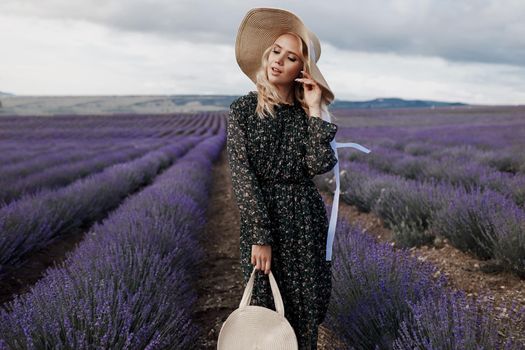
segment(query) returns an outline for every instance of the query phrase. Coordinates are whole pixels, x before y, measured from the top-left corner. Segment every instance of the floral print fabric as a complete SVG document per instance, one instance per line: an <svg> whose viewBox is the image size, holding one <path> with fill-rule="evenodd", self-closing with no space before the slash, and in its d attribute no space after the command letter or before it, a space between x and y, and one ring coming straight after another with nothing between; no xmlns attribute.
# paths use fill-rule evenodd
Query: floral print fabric
<svg viewBox="0 0 525 350"><path fill-rule="evenodd" d="M276 106L276 118L261 119L256 115L257 91L252 91L233 101L230 107L227 128L227 148L234 192L240 214L240 241L241 265L245 287L254 267L251 263L252 244L269 244L272 248L271 270L276 280L283 299L286 317L294 329L298 339L299 349L317 349L318 325L325 319L331 292L331 261L326 261L326 244L328 221L325 205L312 179L316 175L330 171L338 161L330 144L338 129L337 125L317 117L309 117L297 100L293 105L281 104ZM259 305L275 310L268 274L258 269L255 274L255 281L250 305Z"/></svg>

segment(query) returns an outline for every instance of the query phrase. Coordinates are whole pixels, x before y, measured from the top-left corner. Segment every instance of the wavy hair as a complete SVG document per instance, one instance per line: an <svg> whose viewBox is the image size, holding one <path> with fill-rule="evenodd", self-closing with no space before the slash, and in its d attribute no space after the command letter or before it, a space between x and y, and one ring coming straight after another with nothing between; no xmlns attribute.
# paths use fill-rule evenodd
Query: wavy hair
<svg viewBox="0 0 525 350"><path fill-rule="evenodd" d="M269 80L267 74L268 62L268 58L274 44L271 44L262 54L260 67L256 74L256 86L258 94L258 101L256 109L256 113L260 118L264 118L270 116L274 119L276 116L274 108L277 104L287 102L281 99L277 89ZM301 56L299 58L303 64L303 69L308 73L312 72L310 68L311 63L308 51L308 47L300 36L293 32L286 32L286 34L291 34L298 38L300 42L300 52ZM299 101L303 109L309 115L309 108L305 101L303 84L294 80L293 83L293 87L295 99ZM334 119L333 115L328 109L328 102L322 95L321 100L321 111L329 114L332 119Z"/></svg>

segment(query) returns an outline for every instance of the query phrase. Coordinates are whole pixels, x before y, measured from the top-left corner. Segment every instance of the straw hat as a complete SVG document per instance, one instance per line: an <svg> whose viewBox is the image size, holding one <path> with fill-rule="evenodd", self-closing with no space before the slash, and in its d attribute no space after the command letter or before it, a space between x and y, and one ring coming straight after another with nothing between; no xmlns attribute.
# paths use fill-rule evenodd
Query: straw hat
<svg viewBox="0 0 525 350"><path fill-rule="evenodd" d="M242 71L256 84L256 72L260 68L260 64L264 50L274 43L275 40L282 34L289 31L297 34L303 39L307 46L310 60L311 74L312 78L320 85L323 96L331 103L334 99L334 95L325 79L316 64L320 57L321 53L321 48L319 40L315 34L307 28L300 18L291 12L278 8L252 8L247 12L240 25L237 34L235 47L236 59Z"/></svg>

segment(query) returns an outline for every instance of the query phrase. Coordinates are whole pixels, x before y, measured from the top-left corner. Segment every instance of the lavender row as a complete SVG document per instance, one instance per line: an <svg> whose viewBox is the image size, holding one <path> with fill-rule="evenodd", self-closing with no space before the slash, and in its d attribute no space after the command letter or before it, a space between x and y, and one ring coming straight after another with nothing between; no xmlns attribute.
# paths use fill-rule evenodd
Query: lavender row
<svg viewBox="0 0 525 350"><path fill-rule="evenodd" d="M99 151L95 154L89 150L73 152L69 154L52 155L49 159L39 159L39 163L35 164L36 168L44 167L41 171L33 171L36 169L25 168L17 178L4 178L0 180L0 207L5 205L14 200L19 198L36 192L43 189L53 190L69 184L81 178L98 173L107 167L116 164L124 162L128 162L145 154L160 148L168 143L173 143L177 140L163 140L150 144L144 144L139 147L127 147L124 145L120 145L113 150L109 145L103 152ZM56 157L63 157L63 161L55 166L51 165ZM24 173L32 175L22 176ZM52 163L45 166L47 162ZM74 161L75 157L79 161Z"/></svg>
<svg viewBox="0 0 525 350"><path fill-rule="evenodd" d="M364 155L353 152L348 158L354 161L365 162L372 167L387 173L399 175L409 179L424 181L428 179L446 182L452 185L464 187L467 191L489 189L499 192L507 196L520 206L525 207L525 175L517 174L515 175L495 170L488 166L472 161L470 157L456 155L452 156L441 156L438 161L431 156L416 156L404 153L397 150L380 147L373 147L374 152ZM340 158L344 158L348 153L341 151Z"/></svg>
<svg viewBox="0 0 525 350"><path fill-rule="evenodd" d="M152 133L141 139L134 140L131 146L130 141L117 143L123 150L111 153L111 145L115 144L117 140L109 139L103 143L97 143L95 147L99 153L102 145L104 152L97 156L93 154L91 140L78 141L74 148L42 157L37 157L25 162L19 162L11 166L4 164L0 171L0 203L6 204L24 194L29 194L43 188L55 188L66 185L73 181L101 170L110 165L120 162L129 161L174 140L169 138L172 134L186 132L190 134L204 134L203 130L210 133L210 123L214 118L206 118L202 117L194 120L184 128L175 129L173 125L176 119L160 124L157 120L155 127L151 129ZM58 129L58 123L53 124L53 117L47 123ZM129 139L133 139L133 133L133 129L129 129ZM68 140L56 139L54 143L59 144ZM166 126L164 131L160 126ZM182 122L188 121L183 117ZM176 122L181 125L181 120Z"/></svg>
<svg viewBox="0 0 525 350"><path fill-rule="evenodd" d="M17 117L9 127L4 121L5 117L0 121L0 130L13 133L0 138L0 161L4 164L18 160L17 156L13 157L12 152L20 152L25 159L41 153L49 147L56 147L56 140L60 140L60 143L68 143L73 146L79 141L88 141L95 144L100 140L111 139L118 141L123 141L147 139L153 137L162 137L215 134L221 129L220 120L224 112L209 112L205 113L182 113L145 117L144 121L141 116L112 116L106 117L98 116L94 119L96 123L87 123L84 119L77 116L66 117L67 124L62 116L44 117L37 117L33 123L27 123L23 122L31 117Z"/></svg>
<svg viewBox="0 0 525 350"><path fill-rule="evenodd" d="M84 150L102 150L108 147L108 141L112 144L116 144L115 139L95 139L85 138L73 140L70 138L61 139L57 137L52 139L34 140L3 140L0 143L1 154L0 159L3 165L0 174L3 177L13 176L12 174L27 172L26 168L31 169L36 167L34 163L41 164L40 158L48 159L58 155L63 154L66 159L68 154L78 152ZM173 131L177 130L180 123L175 117L168 125L166 121L146 126L147 125L136 126L133 128L128 127L127 131L128 133L124 140L118 140L121 145L135 145L150 141L158 141L157 139L166 137L166 130ZM62 130L59 123L52 118L47 123L47 127L57 130ZM83 133L87 135L93 132L93 130L85 130L84 128ZM25 132L30 135L32 131L29 129ZM55 160L59 162L60 158ZM137 135L141 132L141 136ZM146 133L144 129L148 130Z"/></svg>
<svg viewBox="0 0 525 350"><path fill-rule="evenodd" d="M126 141L130 139L142 139L153 133L159 132L159 127L144 125L139 121L129 122L136 123L125 126L121 126L117 124L113 124L106 127L99 127L92 129L80 127L73 125L66 128L57 127L54 122L50 125L33 130L27 130L23 129L17 130L0 130L0 139L7 141L11 141L15 139L22 145L29 142L40 142L50 140L62 140L68 142L72 140L97 142L99 140L113 139L115 142ZM177 119L177 126L169 126L163 128L158 137L187 136L210 134L209 125L215 123L214 119L218 119L211 115L201 114L187 116L181 115L173 115L172 118ZM137 122L140 127L136 128Z"/></svg>
<svg viewBox="0 0 525 350"><path fill-rule="evenodd" d="M525 146L525 124L524 120L525 112L522 106L511 109L497 108L452 109L448 108L424 109L398 109L342 110L338 111L337 116L339 123L343 127L347 125L352 128L342 128L340 135L342 139L354 139L358 141L374 141L383 140L402 145L408 142L417 142L434 145L444 148L467 144L482 150L493 150L506 149L518 151Z"/></svg>
<svg viewBox="0 0 525 350"><path fill-rule="evenodd" d="M192 285L204 255L197 238L204 226L212 163L218 156L224 143L224 134L206 139L158 177L152 185L128 199L102 223L96 225L85 239L61 266L48 270L45 276L28 292L6 305L0 316L0 346L12 349L62 348L81 349L95 348L112 349L182 349L193 348L200 331L192 319L197 294Z"/></svg>
<svg viewBox="0 0 525 350"><path fill-rule="evenodd" d="M11 161L4 162L0 171L0 180L4 183L10 183L24 177L29 176L50 167L59 165L68 162L79 161L86 158L94 156L101 152L111 152L125 149L131 147L135 148L132 143L127 143L115 144L109 140L104 143L100 143L95 145L86 143L66 143L60 142L60 145L53 146L41 144L42 150L38 154L34 153L27 153L27 150L18 150L8 151L10 156Z"/></svg>
<svg viewBox="0 0 525 350"><path fill-rule="evenodd" d="M171 128L179 128L179 124L186 122L191 118L175 115L114 115L90 117L86 116L81 117L72 115L74 116L31 117L29 116L9 118L5 117L0 120L0 139L5 140L16 140L20 141L33 139L42 140L50 138L54 138L59 134L76 139L102 137L100 138L128 136L128 135L139 138L143 137L151 133L152 129L156 130L167 127ZM137 125L143 127L138 129Z"/></svg>
<svg viewBox="0 0 525 350"><path fill-rule="evenodd" d="M467 350L490 349L524 349L525 339L514 339L510 334L516 324L525 320L525 307L520 309L514 304L507 307L508 316L504 322L498 322L490 316L495 313L496 306L467 298L464 292L448 289L446 278L431 264L410 256L409 251L402 249L395 249L387 243L378 243L358 225L350 226L345 219L339 220L334 248L332 296L325 324L336 333L349 349L393 349L397 350L428 349L458 349ZM498 334L506 334L502 338Z"/></svg>
<svg viewBox="0 0 525 350"><path fill-rule="evenodd" d="M34 194L26 196L12 202L0 209L0 275L8 269L18 265L23 259L24 255L43 247L70 230L81 226L85 222L91 222L119 204L128 194L149 183L158 173L194 146L202 138L196 137L189 137L143 156L130 162L113 165L101 172L81 179L68 186L54 190L44 189Z"/></svg>
<svg viewBox="0 0 525 350"><path fill-rule="evenodd" d="M349 204L357 206L361 211L374 213L381 218L386 226L392 229L394 241L400 246L406 247L430 244L439 236L448 238L451 243L459 249L473 253L481 259L493 259L503 267L525 277L525 212L512 201L499 193L489 190L475 190L468 192L463 188L455 188L447 183L436 181L421 182L402 178L398 176L381 173L366 164L342 161L341 184L342 191L341 198ZM333 190L333 183L324 183L325 189Z"/></svg>
<svg viewBox="0 0 525 350"><path fill-rule="evenodd" d="M55 153L59 153L73 148L77 148L78 142L73 141L65 142L61 142L60 144L56 144L53 140L47 140L37 143L33 142L20 144L20 142L6 141L2 141L0 144L2 149L0 155L0 164L2 164L2 173L4 168L16 166L19 163L29 161L36 157L45 156Z"/></svg>
<svg viewBox="0 0 525 350"><path fill-rule="evenodd" d="M522 116L517 116L506 124L502 124L494 117L492 124L484 125L469 124L465 125L463 121L449 120L442 116L434 121L422 116L421 120L409 126L395 126L402 123L403 116L395 116L401 120L389 120L387 125L395 124L391 126L375 125L373 121L369 121L370 126L354 127L357 122L354 117L348 120L341 119L341 125L349 124L353 127L342 128L338 134L338 140L354 140L370 146L374 148L378 146L414 155L427 155L435 159L439 159L443 156L450 156L475 162L492 167L500 171L525 174L525 155L522 151L524 144L525 124ZM429 125L425 123L443 123L448 120L448 124L442 125Z"/></svg>

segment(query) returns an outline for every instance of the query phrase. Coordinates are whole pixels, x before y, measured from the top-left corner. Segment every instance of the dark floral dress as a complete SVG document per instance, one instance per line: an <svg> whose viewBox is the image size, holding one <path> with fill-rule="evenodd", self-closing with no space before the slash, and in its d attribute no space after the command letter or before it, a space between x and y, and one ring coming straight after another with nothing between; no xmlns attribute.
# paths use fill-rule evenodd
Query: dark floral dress
<svg viewBox="0 0 525 350"><path fill-rule="evenodd" d="M294 105L282 104L276 106L277 118L259 119L255 112L257 101L257 91L251 91L231 103L227 131L227 147L233 187L240 213L240 242L241 264L245 287L254 267L251 263L252 244L269 244L272 248L271 270L277 282L285 308L285 315L294 329L298 339L299 349L317 349L318 326L325 318L331 293L331 261L326 261L326 244L328 221L325 204L312 179L316 175L330 171L338 163L330 144L338 129L337 125L317 117L309 117L297 100ZM251 304L275 309L268 276L261 270L256 270Z"/></svg>

